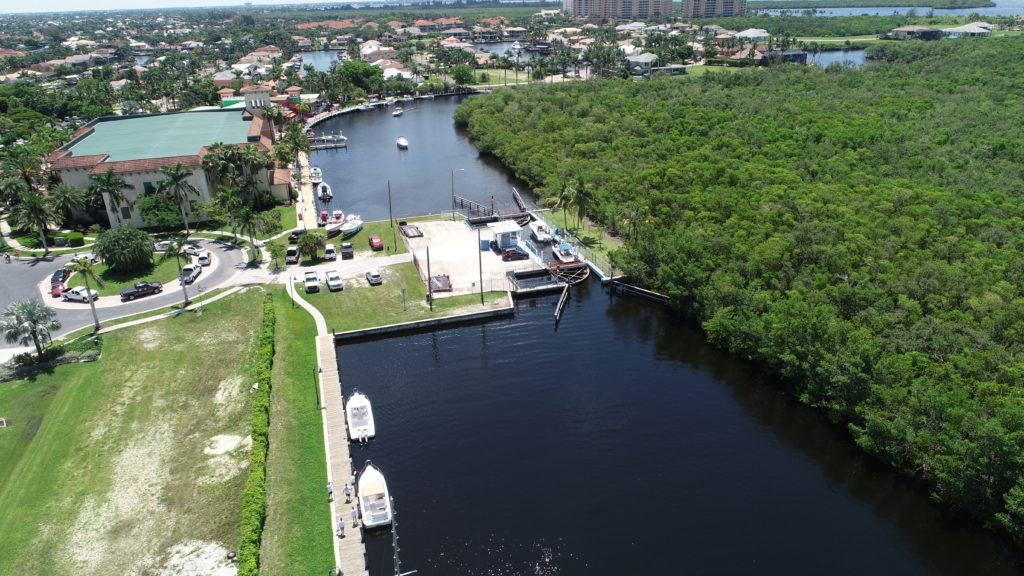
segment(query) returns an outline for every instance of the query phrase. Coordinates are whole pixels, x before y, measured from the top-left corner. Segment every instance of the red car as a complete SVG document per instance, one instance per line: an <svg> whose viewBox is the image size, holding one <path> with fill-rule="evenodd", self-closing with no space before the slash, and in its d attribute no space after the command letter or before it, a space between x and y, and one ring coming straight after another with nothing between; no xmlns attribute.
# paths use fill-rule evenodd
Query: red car
<svg viewBox="0 0 1024 576"><path fill-rule="evenodd" d="M369 236L369 244L372 250L377 251L383 250L384 248L383 242L379 236Z"/></svg>
<svg viewBox="0 0 1024 576"><path fill-rule="evenodd" d="M52 297L60 297L62 294L65 288L64 284L61 282L52 282L50 287Z"/></svg>
<svg viewBox="0 0 1024 576"><path fill-rule="evenodd" d="M502 254L502 261L521 260L529 259L529 255L524 251L517 248L506 248Z"/></svg>

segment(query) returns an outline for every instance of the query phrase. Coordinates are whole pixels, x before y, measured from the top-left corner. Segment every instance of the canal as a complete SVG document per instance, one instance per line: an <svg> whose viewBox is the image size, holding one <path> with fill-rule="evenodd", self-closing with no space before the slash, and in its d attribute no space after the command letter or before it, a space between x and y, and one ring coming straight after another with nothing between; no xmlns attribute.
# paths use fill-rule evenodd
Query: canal
<svg viewBox="0 0 1024 576"><path fill-rule="evenodd" d="M668 315L661 306L632 298L611 297L595 280L578 287L558 329L553 325L554 296L521 301L514 319L339 346L337 356L346 392L359 389L373 400L378 436L368 447L352 449L357 468L370 458L386 475L397 506L403 570L418 570L420 575L458 575L787 574L1011 575L1024 573L1011 547L930 502L924 491L860 455L846 432L788 398L778 383L766 378L757 368L708 345L698 327ZM447 209L453 167L458 194L484 199L510 188L516 181L498 165L480 156L452 122L453 98L411 104L407 115L395 120L385 111L354 114L332 121L350 137L349 151L313 154L331 182L364 217L386 218L385 183L390 178L397 214L407 215ZM367 539L372 575L393 573L389 534ZM402 155L392 143L399 132L414 144Z"/></svg>

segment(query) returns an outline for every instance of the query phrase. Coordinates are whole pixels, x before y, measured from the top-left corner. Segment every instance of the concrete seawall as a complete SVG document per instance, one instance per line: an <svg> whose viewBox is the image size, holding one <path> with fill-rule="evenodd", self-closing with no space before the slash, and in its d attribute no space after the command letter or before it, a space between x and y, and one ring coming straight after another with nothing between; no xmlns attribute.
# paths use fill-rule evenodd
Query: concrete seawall
<svg viewBox="0 0 1024 576"><path fill-rule="evenodd" d="M507 293L505 305L475 312L451 316L442 317L356 330L334 333L334 342L338 343L349 340L406 332L441 326L445 326L469 323L494 318L509 317L514 315L514 304L511 293Z"/></svg>

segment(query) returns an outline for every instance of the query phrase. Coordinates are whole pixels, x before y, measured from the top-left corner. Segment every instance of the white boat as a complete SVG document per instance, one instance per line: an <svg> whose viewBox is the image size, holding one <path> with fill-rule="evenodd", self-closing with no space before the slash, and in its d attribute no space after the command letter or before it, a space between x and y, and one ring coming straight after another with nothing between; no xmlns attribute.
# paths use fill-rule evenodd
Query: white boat
<svg viewBox="0 0 1024 576"><path fill-rule="evenodd" d="M385 479L381 471L368 460L359 475L357 482L357 494L360 513L362 518L363 528L368 529L390 526L393 518L390 495Z"/></svg>
<svg viewBox="0 0 1024 576"><path fill-rule="evenodd" d="M374 106L373 106L369 104L365 104L361 106L360 105L359 110L366 111L370 111L374 110Z"/></svg>
<svg viewBox="0 0 1024 576"><path fill-rule="evenodd" d="M404 112L402 108L400 107L396 107L392 113L393 118L394 117L401 117Z"/></svg>
<svg viewBox="0 0 1024 576"><path fill-rule="evenodd" d="M344 215L343 211L339 209L332 212L332 216L331 221L333 223L344 222Z"/></svg>
<svg viewBox="0 0 1024 576"><path fill-rule="evenodd" d="M318 196L322 202L329 202L332 198L332 191L328 183L324 182L320 182L318 189Z"/></svg>
<svg viewBox="0 0 1024 576"><path fill-rule="evenodd" d="M561 243L553 246L552 251L557 259L564 263L570 263L578 261L576 257L573 253L571 244L566 243Z"/></svg>
<svg viewBox="0 0 1024 576"><path fill-rule="evenodd" d="M310 176L312 184L320 184L323 180L323 175L322 170L318 167L310 167Z"/></svg>
<svg viewBox="0 0 1024 576"><path fill-rule="evenodd" d="M335 216L326 226L326 231L328 236L334 236L340 234L343 240L353 236L361 230L363 226L363 222L359 215L349 214L337 220L337 214L341 211L335 211Z"/></svg>
<svg viewBox="0 0 1024 576"><path fill-rule="evenodd" d="M512 49L515 50L522 50L522 46L520 42L516 41L512 43Z"/></svg>
<svg viewBox="0 0 1024 576"><path fill-rule="evenodd" d="M375 436L375 424L371 405L369 400L365 395L355 390L346 403L345 408L350 440L357 442L364 442Z"/></svg>
<svg viewBox="0 0 1024 576"><path fill-rule="evenodd" d="M409 145L409 144L408 140L404 137L399 137L396 139L396 143L399 149L408 149Z"/></svg>
<svg viewBox="0 0 1024 576"><path fill-rule="evenodd" d="M538 220L529 222L529 227L533 237L538 243L550 243L552 239L551 229L543 221Z"/></svg>

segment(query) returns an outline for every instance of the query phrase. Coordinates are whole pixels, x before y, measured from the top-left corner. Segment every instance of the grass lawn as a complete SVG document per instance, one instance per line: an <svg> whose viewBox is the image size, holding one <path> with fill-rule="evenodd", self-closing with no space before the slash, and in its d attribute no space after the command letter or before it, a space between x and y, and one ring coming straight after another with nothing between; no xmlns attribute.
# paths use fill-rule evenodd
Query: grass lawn
<svg viewBox="0 0 1024 576"><path fill-rule="evenodd" d="M739 68L732 68L720 66L710 66L702 65L700 66L692 66L688 67L686 76L700 76L705 74L724 73L734 73L741 69Z"/></svg>
<svg viewBox="0 0 1024 576"><path fill-rule="evenodd" d="M364 278L345 278L345 290L338 292L327 291L325 286L320 293L305 294L301 283L295 283L295 289L324 315L328 329L332 329L338 332L387 325L482 310L479 294L435 298L433 312L425 300L426 288L412 262L380 269L385 282L378 286L369 286ZM485 301L489 306L496 299L505 300L506 292L485 292ZM406 291L404 299L402 293L403 287Z"/></svg>
<svg viewBox="0 0 1024 576"><path fill-rule="evenodd" d="M103 335L103 356L98 362L61 366L30 381L14 381L0 386L0 405L14 426L0 432L0 527L0 574L95 575L138 573L194 574L173 563L189 550L203 549L215 563L224 563L227 551L238 549L241 495L247 476L250 413L248 359L254 351L262 291L251 289L208 306L202 315L188 314Z"/></svg>
<svg viewBox="0 0 1024 576"><path fill-rule="evenodd" d="M562 209L554 209L537 213L549 224L562 229L568 222L568 231L577 238L584 247L588 257L596 257L598 264L604 266L608 261L608 252L623 246L623 241L619 238L610 236L603 228L588 219L584 219L582 226L577 226L573 213L569 214L567 219Z"/></svg>
<svg viewBox="0 0 1024 576"><path fill-rule="evenodd" d="M517 71L509 69L493 68L495 69L478 69L474 70L475 78L477 84L495 85L503 85L507 82L508 83L526 82L529 78L528 74L522 70ZM488 79L483 79L485 74Z"/></svg>
<svg viewBox="0 0 1024 576"><path fill-rule="evenodd" d="M271 287L274 295L276 320L270 439L267 473L268 506L261 553L261 573L268 575L323 574L334 565L330 512L324 489L327 479L321 411L317 406L313 375L317 366L315 344L316 330L314 320L301 308L292 303L283 286Z"/></svg>
<svg viewBox="0 0 1024 576"><path fill-rule="evenodd" d="M90 288L98 290L101 296L119 295L121 290L140 281L157 281L165 284L178 278L179 273L178 266L173 259L160 262L158 258L154 258L154 265L150 268L141 271L124 274L110 272L102 262L94 265L98 275L104 283L103 287L97 287L95 282L90 282ZM84 276L75 273L67 282L67 288L85 285ZM191 263L191 259L186 256L179 258L182 267Z"/></svg>
<svg viewBox="0 0 1024 576"><path fill-rule="evenodd" d="M257 236L257 239L264 240L281 231L289 231L297 228L297 215L295 205L287 205L283 206L277 206L272 210L280 214L280 218L281 230L272 234L265 234Z"/></svg>

